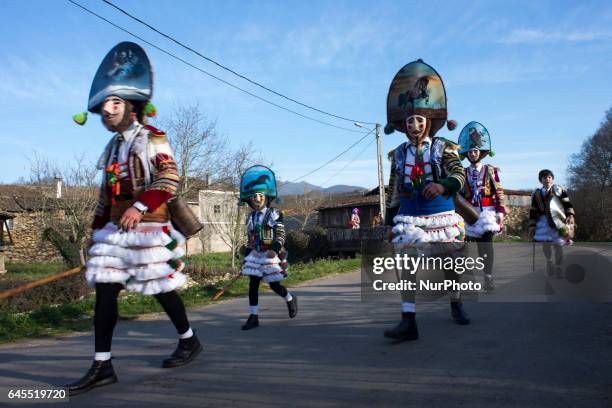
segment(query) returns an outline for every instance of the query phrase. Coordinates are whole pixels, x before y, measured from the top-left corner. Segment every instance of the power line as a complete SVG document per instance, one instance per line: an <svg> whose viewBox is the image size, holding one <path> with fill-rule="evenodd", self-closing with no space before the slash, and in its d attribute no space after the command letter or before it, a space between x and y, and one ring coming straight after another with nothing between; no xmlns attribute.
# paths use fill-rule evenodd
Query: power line
<svg viewBox="0 0 612 408"><path fill-rule="evenodd" d="M206 56L177 40L171 36L162 32L153 26L107 0L102 0L103 2L119 11L130 18L136 21L162 36L191 52L225 70L263 89L280 97L304 107L328 116L351 122L357 122L371 125L375 125L376 123L369 122L352 119L337 115L317 108L294 99L274 90L251 79L220 63Z"/></svg>
<svg viewBox="0 0 612 408"><path fill-rule="evenodd" d="M357 159L362 154L372 145L372 143L376 141L376 138L374 138L359 152L344 166L337 172L330 177L322 183L321 182L321 186L324 186L330 181L343 171Z"/></svg>
<svg viewBox="0 0 612 408"><path fill-rule="evenodd" d="M163 49L126 29L118 25L78 3L72 0L66 0L69 2L120 30L138 39L144 43L173 58L205 74L214 79L255 98L278 108L294 114L303 118L331 127L355 133L365 133L358 130L335 125L331 123L320 120L285 107L278 104L255 94L244 89L210 73L203 69L194 65L187 61Z"/></svg>
<svg viewBox="0 0 612 408"><path fill-rule="evenodd" d="M373 129L368 132L361 138L346 149L322 165L315 169L307 173L302 176L290 181L288 181L282 184L281 187L286 184L290 182L296 182L318 171L324 167L331 163L349 151L358 144L365 139L368 135L372 133L375 129Z"/></svg>

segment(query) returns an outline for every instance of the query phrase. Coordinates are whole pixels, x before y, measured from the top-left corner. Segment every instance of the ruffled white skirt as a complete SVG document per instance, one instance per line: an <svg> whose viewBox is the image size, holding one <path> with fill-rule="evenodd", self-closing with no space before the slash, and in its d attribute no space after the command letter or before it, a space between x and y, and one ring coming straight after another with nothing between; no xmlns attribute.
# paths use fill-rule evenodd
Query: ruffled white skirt
<svg viewBox="0 0 612 408"><path fill-rule="evenodd" d="M283 261L277 256L273 258L268 258L265 251L260 252L253 249L245 259L242 271L242 275L255 276L260 277L266 283L281 281L287 277L287 263Z"/></svg>
<svg viewBox="0 0 612 408"><path fill-rule="evenodd" d="M463 218L453 211L449 211L425 216L417 216L399 215L394 217L394 221L395 225L392 230L394 237L392 242L396 244L411 244L441 242L461 242L464 240L465 230Z"/></svg>
<svg viewBox="0 0 612 408"><path fill-rule="evenodd" d="M93 239L94 244L89 251L90 258L87 263L86 278L89 285L93 287L97 283L122 283L128 291L151 295L168 292L181 287L187 283L187 277L181 273L185 265L181 259L184 254L184 250L181 246L185 241L184 236L174 229L171 223L140 223L136 228L126 232L121 231L115 223L109 222L101 229L94 232Z"/></svg>
<svg viewBox="0 0 612 408"><path fill-rule="evenodd" d="M501 230L500 226L497 222L495 207L491 206L485 206L481 212L480 208L475 208L480 214L479 218L476 223L472 225L466 224L466 232L467 236L479 238L482 237L485 233L490 232L499 233Z"/></svg>
<svg viewBox="0 0 612 408"><path fill-rule="evenodd" d="M543 242L553 242L559 244L566 244L566 240L560 236L557 230L553 228L548 224L548 220L546 215L542 215L538 220L535 231L534 236L534 241Z"/></svg>

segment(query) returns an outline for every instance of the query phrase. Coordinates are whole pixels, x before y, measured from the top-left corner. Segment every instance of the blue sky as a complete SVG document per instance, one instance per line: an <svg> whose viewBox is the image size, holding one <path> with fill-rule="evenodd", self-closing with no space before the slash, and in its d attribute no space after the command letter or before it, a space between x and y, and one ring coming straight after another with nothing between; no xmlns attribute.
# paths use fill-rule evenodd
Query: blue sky
<svg viewBox="0 0 612 408"><path fill-rule="evenodd" d="M258 81L304 102L345 117L386 124L386 92L395 73L405 64L421 57L441 74L447 88L449 115L460 123L455 132L439 131L439 135L456 140L460 129L472 119L483 123L491 132L496 157L488 160L501 168L502 183L508 188L535 187L540 168L551 168L563 184L568 157L597 129L605 111L612 105L612 4L608 1L418 2L402 1L332 1L153 1L115 0L116 4L214 59ZM3 130L0 136L0 159L3 164L0 182L13 182L28 175L28 158L35 152L63 163L82 152L95 161L110 135L93 116L84 128L72 124L71 115L85 109L92 78L104 55L119 41L139 41L63 0L0 1L0 102ZM317 124L272 107L218 82L142 43L155 67L155 104L161 117L177 104L198 104L211 119L217 119L220 132L235 146L252 140L282 179L293 179L307 173L355 142L361 135ZM317 185L350 184L371 187L376 185L375 145L366 141L327 167L304 180ZM98 0L76 0L87 7L210 72L271 100L326 121L331 120L269 95L202 60L124 16ZM398 132L383 138L383 151L388 152L406 138ZM349 122L332 121L337 125L359 130ZM389 164L385 160L384 169L387 178Z"/></svg>

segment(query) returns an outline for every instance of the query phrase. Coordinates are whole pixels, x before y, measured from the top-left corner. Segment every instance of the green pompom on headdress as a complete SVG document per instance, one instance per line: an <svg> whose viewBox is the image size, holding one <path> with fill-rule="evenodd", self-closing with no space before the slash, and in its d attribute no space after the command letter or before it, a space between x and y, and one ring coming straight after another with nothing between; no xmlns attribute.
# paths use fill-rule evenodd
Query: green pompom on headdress
<svg viewBox="0 0 612 408"><path fill-rule="evenodd" d="M144 114L148 117L155 117L157 113L156 108L149 99L146 104L144 108Z"/></svg>
<svg viewBox="0 0 612 408"><path fill-rule="evenodd" d="M75 114L75 115L72 116L73 121L77 124L82 126L87 122L87 118L88 114L86 111Z"/></svg>

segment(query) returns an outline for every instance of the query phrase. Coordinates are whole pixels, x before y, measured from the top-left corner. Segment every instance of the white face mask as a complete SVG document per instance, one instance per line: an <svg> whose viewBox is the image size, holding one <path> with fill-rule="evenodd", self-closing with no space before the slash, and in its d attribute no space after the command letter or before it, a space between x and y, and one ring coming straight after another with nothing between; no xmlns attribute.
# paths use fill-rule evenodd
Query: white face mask
<svg viewBox="0 0 612 408"><path fill-rule="evenodd" d="M250 200L252 208L256 210L260 210L265 206L266 198L264 194L260 193L255 193L251 198Z"/></svg>
<svg viewBox="0 0 612 408"><path fill-rule="evenodd" d="M410 115L406 120L406 124L407 134L410 139L414 141L420 140L427 135L425 134L427 127L427 120L424 116L418 115Z"/></svg>
<svg viewBox="0 0 612 408"><path fill-rule="evenodd" d="M467 156L468 160L472 163L474 163L478 162L480 155L480 151L476 149L472 149L467 152Z"/></svg>
<svg viewBox="0 0 612 408"><path fill-rule="evenodd" d="M103 102L101 111L103 118L104 123L109 127L115 127L120 124L123 119L125 114L126 106L125 101L118 97L114 96L109 96Z"/></svg>

